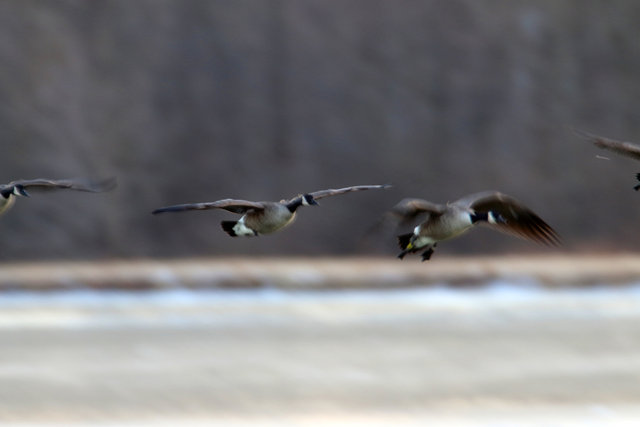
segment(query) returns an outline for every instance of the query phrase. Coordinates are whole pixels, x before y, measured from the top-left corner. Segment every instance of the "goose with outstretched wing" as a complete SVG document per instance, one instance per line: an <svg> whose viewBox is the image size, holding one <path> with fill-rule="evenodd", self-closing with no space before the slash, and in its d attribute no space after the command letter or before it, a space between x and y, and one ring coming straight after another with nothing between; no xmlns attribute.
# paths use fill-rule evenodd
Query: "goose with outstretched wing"
<svg viewBox="0 0 640 427"><path fill-rule="evenodd" d="M291 199L277 202L265 201L258 202L234 199L224 199L212 202L195 203L175 205L156 209L151 213L156 214L167 212L177 212L190 210L223 209L243 216L238 221L222 221L221 225L224 231L231 236L255 236L272 233L279 230L292 223L295 218L297 209L301 206L317 205L317 200L327 197L358 191L389 188L391 185L359 185L343 188L322 190L297 196Z"/></svg>
<svg viewBox="0 0 640 427"><path fill-rule="evenodd" d="M0 185L0 214L4 213L13 206L17 197L29 197L30 193L26 190L42 190L47 191L51 190L64 189L97 193L112 190L116 185L115 177L102 180L64 179L60 180L46 179L17 180L9 183Z"/></svg>
<svg viewBox="0 0 640 427"><path fill-rule="evenodd" d="M547 223L531 210L512 197L496 191L487 191L469 195L451 203L439 204L420 199L403 199L387 214L399 222L406 223L414 220L421 219L420 223L414 228L413 232L398 236L398 242L402 251L398 256L401 260L406 254L422 251L422 261L430 259L438 242L459 236L479 224L487 225L495 230L514 235L538 243L554 246L560 243L559 235Z"/></svg>

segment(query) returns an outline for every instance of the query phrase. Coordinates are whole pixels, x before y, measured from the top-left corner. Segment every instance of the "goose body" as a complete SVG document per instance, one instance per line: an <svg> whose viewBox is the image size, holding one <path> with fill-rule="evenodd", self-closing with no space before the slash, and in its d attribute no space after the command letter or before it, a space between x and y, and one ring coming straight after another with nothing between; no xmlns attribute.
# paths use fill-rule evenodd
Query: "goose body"
<svg viewBox="0 0 640 427"><path fill-rule="evenodd" d="M465 209L458 209L453 205L449 214L443 215L434 215L431 221L427 221L415 227L413 233L416 237L414 239L413 246L422 247L433 244L438 242L456 237L464 233L473 226L471 215Z"/></svg>
<svg viewBox="0 0 640 427"><path fill-rule="evenodd" d="M5 184L0 185L0 215L9 210L15 202L17 197L30 197L26 189L45 190L66 189L79 191L94 192L94 193L108 191L116 187L116 182L114 178L110 178L100 181L78 180L67 179L63 180L40 179L26 180L18 180Z"/></svg>
<svg viewBox="0 0 640 427"><path fill-rule="evenodd" d="M153 214L191 210L223 209L243 216L238 221L222 221L221 225L224 231L232 237L241 236L256 236L275 232L291 224L295 219L297 209L301 206L317 205L316 200L345 193L374 189L382 189L390 187L389 185L361 185L335 189L330 189L299 195L291 199L277 202L269 201L256 202L236 199L224 199L212 202L184 204L165 207L154 210Z"/></svg>
<svg viewBox="0 0 640 427"><path fill-rule="evenodd" d="M297 206L293 207L288 207L288 205L276 202L261 202L263 208L254 210L246 213L237 221L223 221L222 224L224 230L232 236L256 236L260 234L269 234L279 230L293 223L295 219ZM311 201L302 203L299 205L312 205L318 203Z"/></svg>
<svg viewBox="0 0 640 427"><path fill-rule="evenodd" d="M598 147L640 161L640 145L629 142L618 141L575 129L574 130L575 133L584 138ZM640 184L633 187L636 191L640 190ZM636 179L640 182L640 173L636 174Z"/></svg>
<svg viewBox="0 0 640 427"><path fill-rule="evenodd" d="M1 195L0 200L0 215L4 214L7 211L15 204L16 197L17 196L12 193L10 193L5 196L4 194Z"/></svg>
<svg viewBox="0 0 640 427"><path fill-rule="evenodd" d="M391 216L402 223L411 222L427 215L414 229L412 233L405 234L398 236L398 242L402 250L398 257L402 259L406 254L418 252L424 250L422 257L423 261L430 259L438 242L454 238L463 234L478 224L485 224L496 230L515 235L539 243L550 245L559 245L559 238L555 231L535 213L510 196L494 191L488 191L470 195L451 203L443 204L437 204L421 199L405 199L398 203L390 212Z"/></svg>

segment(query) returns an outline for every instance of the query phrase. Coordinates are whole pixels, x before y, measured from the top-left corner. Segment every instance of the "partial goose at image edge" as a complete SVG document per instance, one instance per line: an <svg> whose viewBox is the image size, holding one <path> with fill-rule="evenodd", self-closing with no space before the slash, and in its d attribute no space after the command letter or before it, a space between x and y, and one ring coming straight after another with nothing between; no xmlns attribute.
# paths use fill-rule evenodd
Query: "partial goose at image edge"
<svg viewBox="0 0 640 427"><path fill-rule="evenodd" d="M587 141L602 149L617 153L617 154L640 161L640 144L610 139L581 130L572 128L573 132ZM636 184L633 188L636 191L640 190L640 184ZM640 183L640 173L637 173L635 177Z"/></svg>

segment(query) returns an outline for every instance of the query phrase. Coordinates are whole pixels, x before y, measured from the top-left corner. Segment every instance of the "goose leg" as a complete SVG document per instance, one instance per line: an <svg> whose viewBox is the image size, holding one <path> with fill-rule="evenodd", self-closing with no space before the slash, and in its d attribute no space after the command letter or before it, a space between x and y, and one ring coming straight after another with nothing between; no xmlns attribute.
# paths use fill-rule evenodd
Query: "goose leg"
<svg viewBox="0 0 640 427"><path fill-rule="evenodd" d="M432 248L431 245L428 249L421 254L422 256L422 262L429 260L434 252L433 246Z"/></svg>

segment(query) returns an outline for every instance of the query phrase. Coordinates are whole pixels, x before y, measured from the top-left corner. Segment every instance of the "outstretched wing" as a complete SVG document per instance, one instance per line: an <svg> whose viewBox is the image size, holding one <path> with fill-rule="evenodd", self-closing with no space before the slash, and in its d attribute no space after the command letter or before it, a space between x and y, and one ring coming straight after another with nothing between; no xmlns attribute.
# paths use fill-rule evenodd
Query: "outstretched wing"
<svg viewBox="0 0 640 427"><path fill-rule="evenodd" d="M539 243L551 246L556 246L560 245L561 241L555 230L531 210L512 197L496 191L489 191L470 195L453 203L469 208L477 212L491 212L495 215L499 215L498 222L494 224L482 222L498 231L499 231Z"/></svg>
<svg viewBox="0 0 640 427"><path fill-rule="evenodd" d="M401 217L413 217L422 213L442 214L445 210L445 206L433 203L426 200L414 198L408 198L402 200L393 207L390 212Z"/></svg>
<svg viewBox="0 0 640 427"><path fill-rule="evenodd" d="M624 142L606 138L579 130L574 129L575 133L580 136L591 142L595 145L601 148L629 157L640 160L640 145L629 142Z"/></svg>
<svg viewBox="0 0 640 427"><path fill-rule="evenodd" d="M102 192L111 190L116 187L116 179L113 177L101 180L77 179L69 179L57 180L45 179L17 180L0 186L0 192L3 194L12 192L15 187L23 189L41 189L45 190L50 189L68 189L80 191L95 192Z"/></svg>
<svg viewBox="0 0 640 427"><path fill-rule="evenodd" d="M387 233L392 232L396 234L400 228L405 229L409 227L413 229L417 224L427 219L430 214L436 216L444 213L444 206L432 203L426 200L411 198L407 198L402 200L389 210L368 228L366 235L371 235L375 233Z"/></svg>
<svg viewBox="0 0 640 427"><path fill-rule="evenodd" d="M397 203L386 215L386 217L394 220L401 225L408 225L416 223L424 215L441 215L446 209L446 207L440 204L436 204L423 199L411 198L406 198Z"/></svg>
<svg viewBox="0 0 640 427"><path fill-rule="evenodd" d="M361 191L375 189L386 189L392 186L388 184L383 185L363 185L353 186L337 189L329 189L317 191L309 194L315 199L321 199L327 197L343 194L350 192Z"/></svg>
<svg viewBox="0 0 640 427"><path fill-rule="evenodd" d="M264 203L233 199L225 199L211 202L183 204L164 207L156 209L151 213L156 214L166 212L175 212L191 210L222 209L239 214L243 214L250 210L260 210L264 209Z"/></svg>

